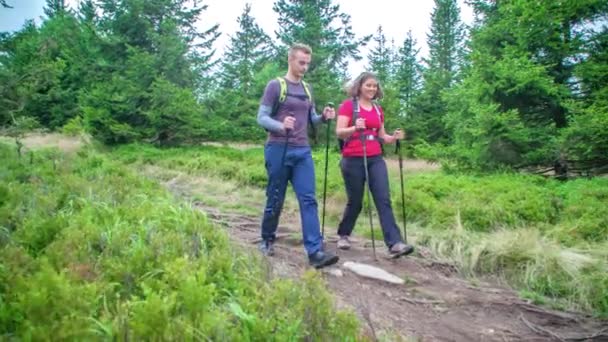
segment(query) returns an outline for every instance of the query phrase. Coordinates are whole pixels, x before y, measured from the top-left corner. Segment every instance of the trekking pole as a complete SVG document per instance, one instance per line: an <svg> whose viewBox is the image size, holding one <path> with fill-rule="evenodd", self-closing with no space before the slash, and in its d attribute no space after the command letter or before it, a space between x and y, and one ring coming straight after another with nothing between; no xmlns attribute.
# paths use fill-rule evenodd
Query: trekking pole
<svg viewBox="0 0 608 342"><path fill-rule="evenodd" d="M281 164L281 168L284 168L285 161L287 149L291 133L291 129L286 129L286 134L284 147L282 155ZM289 117L294 117L294 114L290 112L288 114Z"/></svg>
<svg viewBox="0 0 608 342"><path fill-rule="evenodd" d="M407 245L406 221L405 197L404 192L404 187L403 166L403 162L401 150L401 145L400 140L396 140L396 152L398 153L399 167L400 171L401 191L402 206L403 226L403 234L404 241Z"/></svg>
<svg viewBox="0 0 608 342"><path fill-rule="evenodd" d="M365 180L367 184L367 199L369 219L370 225L372 244L374 259L377 260L375 245L375 240L374 233L372 216L371 201L371 195L369 175L368 168L367 156L366 145L366 135L361 130L361 137L363 148L364 165L365 171Z"/></svg>
<svg viewBox="0 0 608 342"><path fill-rule="evenodd" d="M324 182L323 196L322 215L322 222L321 226L322 231L321 234L323 238L324 236L325 213L326 207L326 200L327 184L328 164L329 142L331 120L328 120L327 124L326 135L326 140L325 159ZM327 106L333 109L334 105L332 102L328 102Z"/></svg>
<svg viewBox="0 0 608 342"><path fill-rule="evenodd" d="M286 129L286 134L284 146L282 153L281 162L281 176L285 176L285 162L287 150L291 133L291 129ZM275 192L275 198L273 210L274 214L277 215L279 210L280 205L279 200L279 188L278 183L274 190ZM292 113L287 114L291 117L295 115Z"/></svg>

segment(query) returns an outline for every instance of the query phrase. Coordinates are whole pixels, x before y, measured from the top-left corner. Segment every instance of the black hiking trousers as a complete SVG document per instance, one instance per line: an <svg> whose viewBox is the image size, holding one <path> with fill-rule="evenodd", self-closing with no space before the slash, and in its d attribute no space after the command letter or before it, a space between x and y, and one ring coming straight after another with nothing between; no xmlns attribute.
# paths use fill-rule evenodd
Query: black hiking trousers
<svg viewBox="0 0 608 342"><path fill-rule="evenodd" d="M388 175L386 164L382 155L367 157L370 189L378 213L385 243L389 248L395 244L402 241L402 237L394 216L391 203ZM361 211L363 202L363 197L366 190L364 161L364 157L343 157L340 162L341 170L348 198L347 204L341 221L338 228L338 236L350 236L354 228L357 219Z"/></svg>

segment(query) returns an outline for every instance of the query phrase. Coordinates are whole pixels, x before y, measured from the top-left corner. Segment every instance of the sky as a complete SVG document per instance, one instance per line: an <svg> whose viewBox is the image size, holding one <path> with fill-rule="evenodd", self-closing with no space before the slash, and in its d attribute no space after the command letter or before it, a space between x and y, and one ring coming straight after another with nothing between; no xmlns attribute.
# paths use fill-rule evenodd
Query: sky
<svg viewBox="0 0 608 342"><path fill-rule="evenodd" d="M431 22L431 15L434 4L434 0L408 0L404 1L384 0L359 1L355 0L334 0L334 4L339 4L341 12L350 14L353 31L358 38L375 33L380 24L388 41L394 40L397 46L401 46L407 33L410 28L420 50L419 56L424 57L429 53L426 42ZM217 50L216 57L221 56L221 52L228 43L230 38L238 29L237 19L242 13L246 3L252 3L252 15L260 27L273 38L277 38L274 33L278 28L277 20L278 16L272 9L275 0L203 0L199 2L208 6L207 10L202 14L200 25L202 31L216 24L220 25L219 31L223 33L216 42L215 46ZM45 0L7 0L8 4L12 5L14 9L6 9L0 8L0 31L12 31L21 28L26 19L35 19L39 22L44 13ZM363 60L356 63L351 63L349 69L350 75L355 75L364 70L367 63L366 57L369 52L370 46L359 49ZM461 11L461 18L465 24L471 24L473 19L472 9L464 3L464 0L458 0ZM78 0L67 0L68 4L73 8L77 7Z"/></svg>

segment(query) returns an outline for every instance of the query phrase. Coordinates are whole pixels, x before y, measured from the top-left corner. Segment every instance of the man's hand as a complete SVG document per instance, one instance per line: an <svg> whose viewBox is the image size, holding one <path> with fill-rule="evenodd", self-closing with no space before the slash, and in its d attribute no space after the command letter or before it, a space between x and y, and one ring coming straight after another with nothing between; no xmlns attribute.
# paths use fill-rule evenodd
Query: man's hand
<svg viewBox="0 0 608 342"><path fill-rule="evenodd" d="M290 115L290 116L285 117L285 118L283 121L283 128L286 132L287 131L293 130L295 125L296 119L295 117Z"/></svg>
<svg viewBox="0 0 608 342"><path fill-rule="evenodd" d="M323 110L323 112L322 114L325 120L331 120L335 118L335 110L333 106L333 104L329 103L328 104Z"/></svg>

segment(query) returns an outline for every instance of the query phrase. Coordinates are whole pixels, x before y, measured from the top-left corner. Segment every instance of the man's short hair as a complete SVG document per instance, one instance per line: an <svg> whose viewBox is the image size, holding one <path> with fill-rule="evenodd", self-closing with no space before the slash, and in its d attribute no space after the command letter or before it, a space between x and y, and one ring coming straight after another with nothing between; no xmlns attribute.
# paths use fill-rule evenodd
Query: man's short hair
<svg viewBox="0 0 608 342"><path fill-rule="evenodd" d="M300 51L306 54L311 55L312 53L312 48L308 45L301 43L294 43L290 48L288 52L288 56L291 57L296 53L294 52Z"/></svg>

